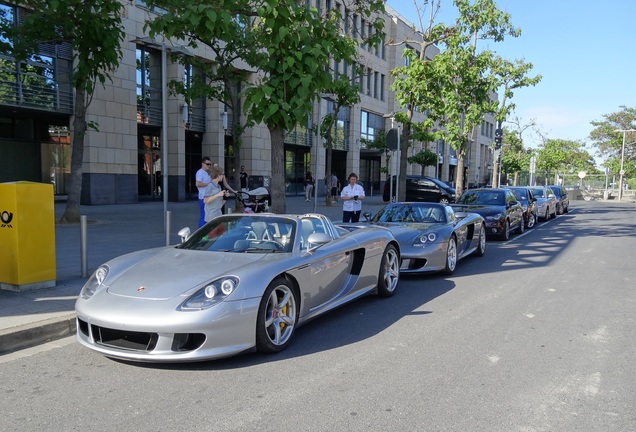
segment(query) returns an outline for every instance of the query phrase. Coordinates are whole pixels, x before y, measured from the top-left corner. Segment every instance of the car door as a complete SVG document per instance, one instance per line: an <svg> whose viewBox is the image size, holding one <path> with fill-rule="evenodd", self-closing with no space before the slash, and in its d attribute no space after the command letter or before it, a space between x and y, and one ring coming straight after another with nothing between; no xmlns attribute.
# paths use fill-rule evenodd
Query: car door
<svg viewBox="0 0 636 432"><path fill-rule="evenodd" d="M335 299L343 295L351 289L347 284L354 255L350 250L355 248L355 242L348 241L348 239L336 239L313 250L302 249L302 263L291 272L301 285L302 307L300 313L301 317L311 314L317 313ZM313 222L312 232L325 232L319 225L319 219L310 218L303 220L304 228L301 232L302 237L308 237L310 234L308 226ZM346 248L348 243L351 248Z"/></svg>
<svg viewBox="0 0 636 432"><path fill-rule="evenodd" d="M512 191L506 189L506 207L509 219L511 221L510 225L511 229L517 227L521 224L523 224L523 212L519 203L516 199L516 197Z"/></svg>

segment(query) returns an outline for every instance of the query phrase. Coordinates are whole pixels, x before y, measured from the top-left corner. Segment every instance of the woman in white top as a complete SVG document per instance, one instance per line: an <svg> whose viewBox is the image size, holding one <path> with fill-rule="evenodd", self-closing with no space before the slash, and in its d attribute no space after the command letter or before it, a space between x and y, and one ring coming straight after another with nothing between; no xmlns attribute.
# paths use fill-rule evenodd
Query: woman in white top
<svg viewBox="0 0 636 432"><path fill-rule="evenodd" d="M361 202L365 197L365 193L363 187L356 183L358 178L355 173L351 173L348 178L349 184L342 189L341 193L341 197L343 204L343 222L347 223L350 222L358 222L361 214Z"/></svg>

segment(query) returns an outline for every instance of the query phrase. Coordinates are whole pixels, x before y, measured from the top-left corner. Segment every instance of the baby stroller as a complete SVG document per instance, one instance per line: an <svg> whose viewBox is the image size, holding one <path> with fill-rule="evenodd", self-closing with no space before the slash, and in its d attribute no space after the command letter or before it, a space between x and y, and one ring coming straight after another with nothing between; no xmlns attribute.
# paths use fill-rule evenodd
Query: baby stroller
<svg viewBox="0 0 636 432"><path fill-rule="evenodd" d="M259 187L248 192L238 191L236 195L237 200L241 202L244 208L243 213L256 213L267 212L271 203L271 196L268 190L263 187Z"/></svg>

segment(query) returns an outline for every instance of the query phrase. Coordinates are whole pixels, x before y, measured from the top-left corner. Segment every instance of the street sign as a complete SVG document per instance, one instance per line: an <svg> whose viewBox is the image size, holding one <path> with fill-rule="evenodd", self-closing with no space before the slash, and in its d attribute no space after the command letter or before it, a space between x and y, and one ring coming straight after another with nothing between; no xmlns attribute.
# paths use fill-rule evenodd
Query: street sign
<svg viewBox="0 0 636 432"><path fill-rule="evenodd" d="M578 177L581 179L585 178L586 177L586 173L585 171L581 171L578 173Z"/></svg>
<svg viewBox="0 0 636 432"><path fill-rule="evenodd" d="M393 128L388 131L386 139L387 146L389 150L393 151L397 150L398 146L398 129L394 128Z"/></svg>

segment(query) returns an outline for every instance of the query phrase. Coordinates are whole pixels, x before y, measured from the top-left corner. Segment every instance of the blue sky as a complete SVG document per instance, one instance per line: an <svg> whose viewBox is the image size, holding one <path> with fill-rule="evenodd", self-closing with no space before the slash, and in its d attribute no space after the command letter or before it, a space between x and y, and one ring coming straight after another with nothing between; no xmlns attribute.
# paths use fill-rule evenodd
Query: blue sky
<svg viewBox="0 0 636 432"><path fill-rule="evenodd" d="M534 119L538 127L548 138L588 141L587 137L594 127L589 122L603 119L603 115L619 111L621 105L636 107L636 53L634 47L636 28L636 0L607 0L599 2L587 0L498 0L498 7L512 15L512 24L523 30L519 38L510 38L500 43L490 43L488 47L509 60L522 59L533 64L532 75L542 74L542 80L537 86L515 91L514 102L517 106L514 114L525 124ZM413 0L388 0L387 4L397 11L410 22L417 22ZM451 24L455 9L451 0L442 0L442 9L436 21ZM524 138L526 145L535 146L541 141L533 133L525 133ZM418 6L422 8L423 0L415 0Z"/></svg>

